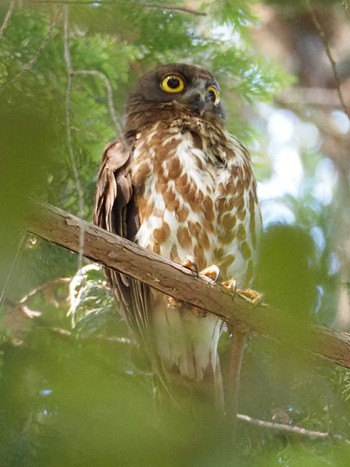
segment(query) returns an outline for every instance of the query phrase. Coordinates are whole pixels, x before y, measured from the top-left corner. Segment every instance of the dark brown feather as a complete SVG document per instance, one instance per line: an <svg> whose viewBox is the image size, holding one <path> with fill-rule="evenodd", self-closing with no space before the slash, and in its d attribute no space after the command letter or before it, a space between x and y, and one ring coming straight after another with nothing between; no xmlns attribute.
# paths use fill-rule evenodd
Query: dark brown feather
<svg viewBox="0 0 350 467"><path fill-rule="evenodd" d="M130 136L110 143L105 149L98 177L93 222L109 231L126 238L133 240L132 236L137 229L136 225L139 220L132 215L128 215L131 211L134 215L135 208L133 206L133 191L129 166L134 137ZM130 290L130 279L107 268L105 271L118 301L122 314L128 319L132 293Z"/></svg>

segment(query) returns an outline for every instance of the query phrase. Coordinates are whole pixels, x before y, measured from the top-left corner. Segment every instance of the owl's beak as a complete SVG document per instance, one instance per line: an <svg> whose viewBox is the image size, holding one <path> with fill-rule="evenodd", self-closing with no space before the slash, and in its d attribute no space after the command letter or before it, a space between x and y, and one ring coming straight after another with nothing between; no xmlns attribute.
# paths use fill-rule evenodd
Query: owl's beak
<svg viewBox="0 0 350 467"><path fill-rule="evenodd" d="M200 116L204 114L206 103L205 92L201 92L197 90L194 90L193 92L188 95L182 96L184 97L182 101L189 109Z"/></svg>

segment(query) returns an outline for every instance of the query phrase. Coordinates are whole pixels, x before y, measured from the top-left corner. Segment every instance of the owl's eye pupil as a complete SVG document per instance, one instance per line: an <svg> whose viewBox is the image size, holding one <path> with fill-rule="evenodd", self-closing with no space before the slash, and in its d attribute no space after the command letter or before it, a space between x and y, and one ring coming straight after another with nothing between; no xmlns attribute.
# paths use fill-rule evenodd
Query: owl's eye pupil
<svg viewBox="0 0 350 467"><path fill-rule="evenodd" d="M209 93L210 97L212 101L215 101L217 96L216 95L214 91L212 90L210 90Z"/></svg>
<svg viewBox="0 0 350 467"><path fill-rule="evenodd" d="M180 86L180 82L178 78L174 77L170 77L167 82L167 85L172 89L176 89Z"/></svg>

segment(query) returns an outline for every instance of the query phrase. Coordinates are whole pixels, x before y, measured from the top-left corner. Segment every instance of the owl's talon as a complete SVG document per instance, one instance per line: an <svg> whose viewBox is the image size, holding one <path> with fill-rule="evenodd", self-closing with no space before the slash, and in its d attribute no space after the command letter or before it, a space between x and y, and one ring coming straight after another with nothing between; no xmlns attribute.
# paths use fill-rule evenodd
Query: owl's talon
<svg viewBox="0 0 350 467"><path fill-rule="evenodd" d="M215 283L217 280L219 276L220 272L219 268L215 265L211 265L200 272L200 275L202 275L209 278L210 279Z"/></svg>
<svg viewBox="0 0 350 467"><path fill-rule="evenodd" d="M263 297L263 294L252 289L247 288L245 289L237 289L236 294L246 301L254 306L258 306L262 301Z"/></svg>
<svg viewBox="0 0 350 467"><path fill-rule="evenodd" d="M255 307L260 304L263 298L263 294L254 290L249 288L241 289L237 287L238 283L236 279L230 279L221 283L224 287L233 297L238 296L249 303Z"/></svg>
<svg viewBox="0 0 350 467"><path fill-rule="evenodd" d="M192 313L196 316L200 318L205 318L207 316L208 312L197 307L193 306L191 308Z"/></svg>
<svg viewBox="0 0 350 467"><path fill-rule="evenodd" d="M232 279L225 281L224 281L221 283L224 287L232 296L233 298L236 294L237 290L237 280L233 278Z"/></svg>
<svg viewBox="0 0 350 467"><path fill-rule="evenodd" d="M198 265L193 256L186 256L186 257L183 263L182 262L182 266L196 273L197 278L199 275Z"/></svg>
<svg viewBox="0 0 350 467"><path fill-rule="evenodd" d="M188 255L182 263L182 266L194 272L195 272L197 277L199 276L198 266L193 256ZM168 297L167 302L167 306L168 308L181 309L185 306L185 302L181 300L179 300L173 297Z"/></svg>
<svg viewBox="0 0 350 467"><path fill-rule="evenodd" d="M184 301L176 299L177 298L172 297L168 297L167 302L167 306L168 308L181 309L184 307L185 303Z"/></svg>

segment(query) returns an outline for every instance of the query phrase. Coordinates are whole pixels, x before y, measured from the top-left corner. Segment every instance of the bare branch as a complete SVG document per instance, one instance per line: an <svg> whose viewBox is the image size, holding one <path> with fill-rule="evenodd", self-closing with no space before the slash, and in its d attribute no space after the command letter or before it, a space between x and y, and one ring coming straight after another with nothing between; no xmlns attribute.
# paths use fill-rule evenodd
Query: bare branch
<svg viewBox="0 0 350 467"><path fill-rule="evenodd" d="M70 52L69 43L69 7L65 5L64 10L64 59L66 64L67 72L66 104L66 132L69 158L73 173L75 183L78 195L79 211L80 216L84 216L84 199L82 187L80 181L80 177L73 149L73 142L71 126L71 104L72 80L74 73ZM81 269L83 260L84 229L80 229L79 241L78 264L78 269Z"/></svg>
<svg viewBox="0 0 350 467"><path fill-rule="evenodd" d="M77 75L86 76L95 76L102 80L106 88L107 94L107 99L108 107L116 132L116 136L118 136L122 133L122 129L117 116L117 113L114 106L113 97L113 91L112 86L109 80L105 74L99 71L95 70L77 70L73 72L74 76L79 76Z"/></svg>
<svg viewBox="0 0 350 467"><path fill-rule="evenodd" d="M322 27L313 8L311 7L310 0L307 1L308 7L312 20L322 40L325 48L326 53L332 68L336 84L336 88L339 100L341 104L343 110L349 119L350 121L350 113L347 107L342 93L340 80L337 69L336 64L329 46L329 44Z"/></svg>
<svg viewBox="0 0 350 467"><path fill-rule="evenodd" d="M14 10L15 5L15 1L13 0L11 0L9 8L6 14L2 26L1 24L0 33L0 38L4 35L7 29L9 22Z"/></svg>
<svg viewBox="0 0 350 467"><path fill-rule="evenodd" d="M107 4L126 6L144 8L151 8L177 12L190 14L198 16L205 16L208 14L201 12L199 12L190 8L184 7L178 7L167 5L152 3L124 2L122 1L104 0L97 0L97 3L101 5L109 5ZM88 1L80 0L52 0L33 0L33 3L57 4L72 5L83 5L90 6L91 4L90 0Z"/></svg>
<svg viewBox="0 0 350 467"><path fill-rule="evenodd" d="M305 429L305 428L297 426L270 422L257 419L251 417L243 414L237 414L238 419L249 423L262 428L266 428L278 431L307 437L315 439L335 439L343 442L350 445L350 440L346 439L340 435L317 431Z"/></svg>
<svg viewBox="0 0 350 467"><path fill-rule="evenodd" d="M238 293L234 298L219 284L214 284L206 277L197 277L196 274L180 265L144 249L132 242L117 236L61 210L52 206L36 205L29 210L23 222L26 229L34 234L77 253L81 252L80 237L81 230L85 231L84 242L84 256L141 281L158 290L216 315L233 327L236 332L251 332L277 339L282 345L295 349L304 349L350 369L350 334L306 323L296 323L291 333L281 311L262 305L254 307Z"/></svg>

